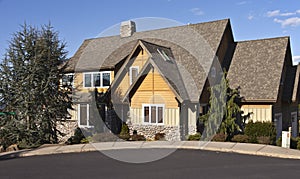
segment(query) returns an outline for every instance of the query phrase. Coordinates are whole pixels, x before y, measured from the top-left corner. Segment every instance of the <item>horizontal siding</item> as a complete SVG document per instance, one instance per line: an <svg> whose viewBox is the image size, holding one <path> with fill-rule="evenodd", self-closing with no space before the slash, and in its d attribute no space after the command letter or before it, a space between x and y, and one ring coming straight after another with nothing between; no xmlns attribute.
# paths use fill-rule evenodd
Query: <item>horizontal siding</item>
<svg viewBox="0 0 300 179"><path fill-rule="evenodd" d="M243 105L242 107L242 111L243 109L245 115L251 112L254 113L250 116L250 120L252 120L254 122L271 122L272 120L272 106L270 105Z"/></svg>
<svg viewBox="0 0 300 179"><path fill-rule="evenodd" d="M168 108L164 110L164 125L171 126L179 125L179 118L180 120L179 112L179 108ZM143 124L143 115L142 108L131 108L130 111L130 119L132 124Z"/></svg>

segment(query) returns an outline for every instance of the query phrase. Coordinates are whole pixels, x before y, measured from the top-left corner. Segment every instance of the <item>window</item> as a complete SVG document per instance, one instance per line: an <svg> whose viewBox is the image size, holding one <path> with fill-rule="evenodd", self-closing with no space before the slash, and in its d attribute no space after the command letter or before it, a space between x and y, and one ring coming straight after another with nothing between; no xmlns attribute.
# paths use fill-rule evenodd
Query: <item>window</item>
<svg viewBox="0 0 300 179"><path fill-rule="evenodd" d="M157 49L157 51L164 60L164 61L168 61L171 62L171 60L167 54L165 53L166 52L160 49Z"/></svg>
<svg viewBox="0 0 300 179"><path fill-rule="evenodd" d="M143 107L143 117L144 123L159 124L163 124L164 112L164 105L162 104L144 104Z"/></svg>
<svg viewBox="0 0 300 179"><path fill-rule="evenodd" d="M138 75L139 71L139 67L137 66L134 66L130 67L129 75L130 77L130 85L135 81Z"/></svg>
<svg viewBox="0 0 300 179"><path fill-rule="evenodd" d="M89 104L78 104L78 121L79 127L93 127L94 123L93 121L97 120L94 117L95 111L94 111L95 109Z"/></svg>
<svg viewBox="0 0 300 179"><path fill-rule="evenodd" d="M88 87L86 88L93 87L109 87L111 82L110 72L92 72L90 73L84 73L84 87Z"/></svg>
<svg viewBox="0 0 300 179"><path fill-rule="evenodd" d="M68 74L64 74L62 78L62 86L74 86L74 82L73 84L74 78L74 74L70 74L72 73Z"/></svg>

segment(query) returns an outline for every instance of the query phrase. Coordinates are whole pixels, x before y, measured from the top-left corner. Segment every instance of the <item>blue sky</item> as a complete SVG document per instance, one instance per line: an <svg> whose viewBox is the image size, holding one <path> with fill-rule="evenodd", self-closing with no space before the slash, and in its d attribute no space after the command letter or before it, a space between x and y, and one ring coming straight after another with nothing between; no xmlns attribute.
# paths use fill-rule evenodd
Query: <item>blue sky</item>
<svg viewBox="0 0 300 179"><path fill-rule="evenodd" d="M2 58L8 45L8 41L12 38L12 34L20 29L20 25L25 22L36 27L50 22L59 33L60 38L67 43L68 56L71 57L82 43L84 39L93 38L106 29L125 20L146 17L156 17L170 19L177 21L184 24L191 23L196 23L228 18L230 18L234 36L236 41L274 37L283 36L290 36L293 56L295 61L300 61L300 1L294 0L225 0L212 0L208 1L200 0L111 0L107 1L91 0L50 0L0 0L0 54Z"/></svg>

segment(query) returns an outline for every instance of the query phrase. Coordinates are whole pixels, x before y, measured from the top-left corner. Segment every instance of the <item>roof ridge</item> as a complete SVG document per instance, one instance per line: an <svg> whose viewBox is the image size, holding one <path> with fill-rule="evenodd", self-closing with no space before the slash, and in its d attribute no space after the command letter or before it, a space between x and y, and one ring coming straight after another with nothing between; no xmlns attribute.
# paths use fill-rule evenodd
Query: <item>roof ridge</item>
<svg viewBox="0 0 300 179"><path fill-rule="evenodd" d="M277 37L263 38L258 39L248 40L234 41L237 43L241 43L252 42L259 41L268 40L283 39L290 39L290 36L279 36Z"/></svg>

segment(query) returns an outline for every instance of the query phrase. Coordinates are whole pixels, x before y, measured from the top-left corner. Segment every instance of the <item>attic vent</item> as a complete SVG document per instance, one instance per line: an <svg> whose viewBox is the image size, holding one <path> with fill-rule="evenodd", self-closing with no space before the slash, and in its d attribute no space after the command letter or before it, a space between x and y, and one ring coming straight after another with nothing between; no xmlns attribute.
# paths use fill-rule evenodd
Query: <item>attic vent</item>
<svg viewBox="0 0 300 179"><path fill-rule="evenodd" d="M136 30L136 26L135 22L128 20L130 21L125 21L121 23L120 32L120 36L123 37L129 37L133 35L134 32L135 34Z"/></svg>
<svg viewBox="0 0 300 179"><path fill-rule="evenodd" d="M157 49L157 51L161 56L164 60L165 61L171 61L171 59L169 57L163 50Z"/></svg>

